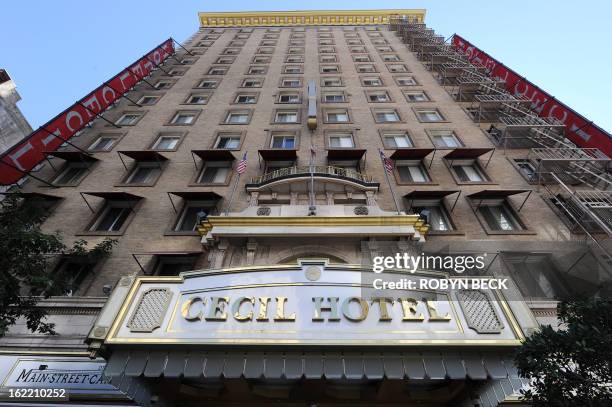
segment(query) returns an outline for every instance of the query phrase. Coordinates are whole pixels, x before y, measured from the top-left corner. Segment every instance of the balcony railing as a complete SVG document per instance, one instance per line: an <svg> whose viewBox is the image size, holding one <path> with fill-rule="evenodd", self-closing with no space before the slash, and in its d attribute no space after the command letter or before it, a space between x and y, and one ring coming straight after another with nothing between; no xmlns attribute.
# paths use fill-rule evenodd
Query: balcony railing
<svg viewBox="0 0 612 407"><path fill-rule="evenodd" d="M264 184L278 179L297 176L309 176L311 173L315 176L327 176L348 179L362 184L373 183L372 177L358 172L354 170L340 167L328 166L296 166L292 167L281 168L259 176L251 178L251 184Z"/></svg>

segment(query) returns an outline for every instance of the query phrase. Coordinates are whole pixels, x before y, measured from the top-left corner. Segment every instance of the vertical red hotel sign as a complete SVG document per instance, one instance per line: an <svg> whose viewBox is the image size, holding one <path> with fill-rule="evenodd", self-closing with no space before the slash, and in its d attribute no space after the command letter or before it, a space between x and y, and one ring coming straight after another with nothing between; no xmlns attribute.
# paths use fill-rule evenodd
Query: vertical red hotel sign
<svg viewBox="0 0 612 407"><path fill-rule="evenodd" d="M56 150L64 141L69 139L82 129L115 102L155 69L162 62L174 53L173 39L168 39L136 62L93 91L8 150L0 156L0 185L9 185L16 182L37 165L45 159L45 152Z"/></svg>
<svg viewBox="0 0 612 407"><path fill-rule="evenodd" d="M453 46L465 54L473 64L485 66L490 76L499 78L505 81L507 91L514 95L524 96L532 100L532 108L542 117L554 117L562 121L566 126L566 137L581 148L597 148L608 156L612 158L612 135L585 118L541 89L472 44L460 36L455 34L452 39Z"/></svg>

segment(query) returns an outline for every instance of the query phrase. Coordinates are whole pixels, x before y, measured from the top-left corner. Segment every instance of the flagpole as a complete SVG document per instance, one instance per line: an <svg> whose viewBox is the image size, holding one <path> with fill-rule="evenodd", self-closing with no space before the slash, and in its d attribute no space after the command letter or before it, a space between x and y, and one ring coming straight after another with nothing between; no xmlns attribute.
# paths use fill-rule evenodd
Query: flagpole
<svg viewBox="0 0 612 407"><path fill-rule="evenodd" d="M379 154L383 168L383 171L388 185L390 190L396 207L397 213L399 215L401 214L400 207L396 197L394 189L392 187L383 157L383 153L381 149L379 149Z"/></svg>
<svg viewBox="0 0 612 407"><path fill-rule="evenodd" d="M236 168L237 176L232 189L229 200L228 204L225 211L225 216L228 216L236 189L237 187L242 173L246 171L247 152L246 151L242 159Z"/></svg>
<svg viewBox="0 0 612 407"><path fill-rule="evenodd" d="M234 183L230 196L228 204L225 211L225 216L228 216L229 211L233 200L234 194L236 190L238 183L240 179L241 174L239 172L238 175Z"/></svg>

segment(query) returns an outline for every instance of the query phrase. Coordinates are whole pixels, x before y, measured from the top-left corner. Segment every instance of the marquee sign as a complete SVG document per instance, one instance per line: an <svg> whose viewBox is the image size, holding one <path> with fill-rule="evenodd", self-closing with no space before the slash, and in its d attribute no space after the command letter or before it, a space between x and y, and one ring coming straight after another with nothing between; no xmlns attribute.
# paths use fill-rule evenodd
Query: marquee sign
<svg viewBox="0 0 612 407"><path fill-rule="evenodd" d="M138 277L130 286L125 282L116 289L92 330L89 340L111 344L189 344L306 345L436 345L517 345L524 336L502 293L492 289L470 290L374 290L371 283L374 278L401 281L412 279L446 279L445 274L432 272L404 273L391 271L377 274L357 266L316 264L302 263L298 265L186 272L179 277Z"/></svg>
<svg viewBox="0 0 612 407"><path fill-rule="evenodd" d="M452 42L454 47L466 54L472 63L486 67L490 76L504 80L507 91L516 96L524 96L531 100L533 109L544 117L553 117L558 119L566 125L567 131L567 138L577 145L583 148L597 148L612 158L612 136L607 132L573 110L569 107L504 65L457 34L453 35Z"/></svg>
<svg viewBox="0 0 612 407"><path fill-rule="evenodd" d="M134 63L32 133L27 137L0 155L0 185L9 185L15 183L45 159L45 152L56 150L64 143L84 128L100 114L108 108L144 78L148 76L161 63L174 53L173 39L168 39Z"/></svg>

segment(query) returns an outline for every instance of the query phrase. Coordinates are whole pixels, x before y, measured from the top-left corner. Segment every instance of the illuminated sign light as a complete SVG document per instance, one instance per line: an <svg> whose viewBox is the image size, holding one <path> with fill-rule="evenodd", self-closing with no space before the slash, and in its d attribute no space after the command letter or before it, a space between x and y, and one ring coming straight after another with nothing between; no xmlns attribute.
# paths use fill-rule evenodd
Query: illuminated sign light
<svg viewBox="0 0 612 407"><path fill-rule="evenodd" d="M0 181L0 185L10 185L15 183L45 159L45 152L54 151L93 121L98 115L102 113L153 71L160 64L175 52L172 38L170 38L148 53L136 62L87 95L8 150L0 156Z"/></svg>
<svg viewBox="0 0 612 407"><path fill-rule="evenodd" d="M507 91L516 96L522 96L531 100L531 106L541 117L554 117L566 125L566 137L579 147L586 148L597 148L608 156L612 158L612 135L596 125L566 105L557 100L552 96L504 65L457 34L453 35L452 42L453 46L466 55L473 64L485 66L490 76L504 80Z"/></svg>

